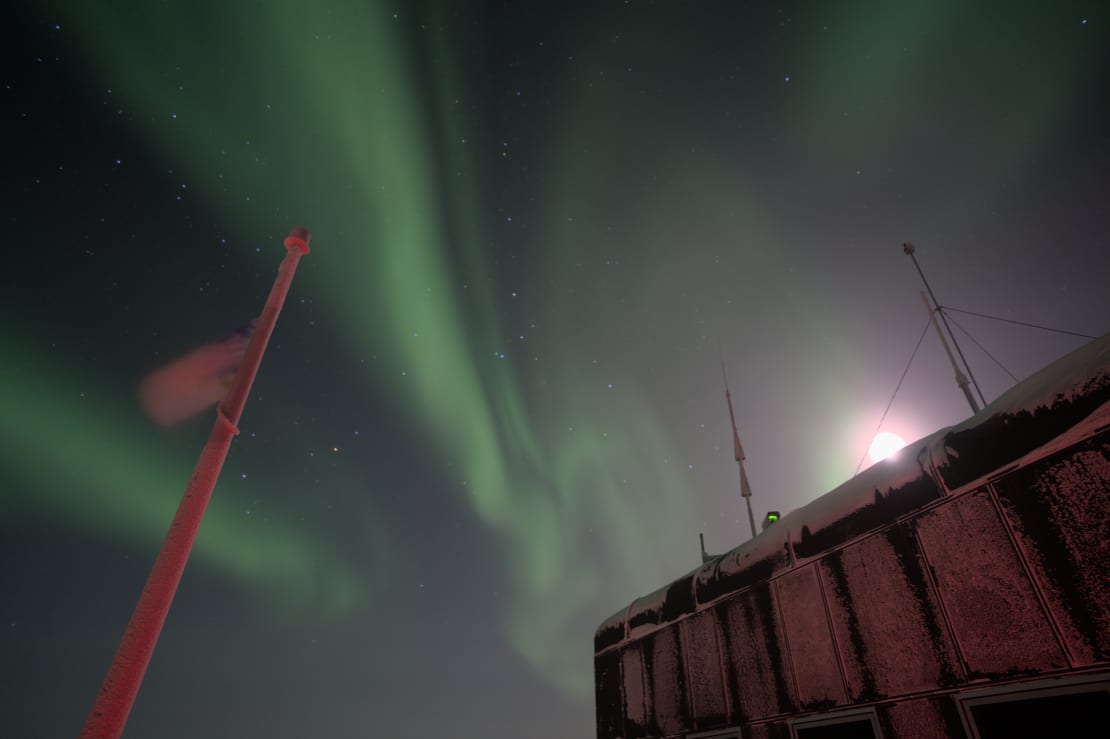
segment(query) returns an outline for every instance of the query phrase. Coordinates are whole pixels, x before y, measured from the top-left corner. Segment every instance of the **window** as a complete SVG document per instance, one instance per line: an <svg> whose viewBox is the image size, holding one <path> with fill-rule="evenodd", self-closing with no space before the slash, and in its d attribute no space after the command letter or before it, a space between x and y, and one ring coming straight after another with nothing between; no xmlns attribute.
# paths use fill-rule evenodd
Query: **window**
<svg viewBox="0 0 1110 739"><path fill-rule="evenodd" d="M725 729L715 730L686 735L686 739L743 739L738 728Z"/></svg>
<svg viewBox="0 0 1110 739"><path fill-rule="evenodd" d="M1058 736L1070 739L1101 738L1106 735L1105 720L1110 714L1110 675L1101 675L1049 679L962 693L954 696L969 739L1009 739L1013 737Z"/></svg>
<svg viewBox="0 0 1110 739"><path fill-rule="evenodd" d="M874 708L865 708L827 713L794 720L790 722L792 739L882 739Z"/></svg>

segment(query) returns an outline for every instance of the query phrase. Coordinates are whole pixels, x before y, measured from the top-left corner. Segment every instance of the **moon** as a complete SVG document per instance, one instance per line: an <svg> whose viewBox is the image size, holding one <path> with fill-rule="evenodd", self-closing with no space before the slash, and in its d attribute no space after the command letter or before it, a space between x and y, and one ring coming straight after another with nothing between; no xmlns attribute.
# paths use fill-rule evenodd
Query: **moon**
<svg viewBox="0 0 1110 739"><path fill-rule="evenodd" d="M906 443L904 439L898 435L891 432L884 431L876 435L869 448L869 455L873 463L876 463L891 456L904 447Z"/></svg>

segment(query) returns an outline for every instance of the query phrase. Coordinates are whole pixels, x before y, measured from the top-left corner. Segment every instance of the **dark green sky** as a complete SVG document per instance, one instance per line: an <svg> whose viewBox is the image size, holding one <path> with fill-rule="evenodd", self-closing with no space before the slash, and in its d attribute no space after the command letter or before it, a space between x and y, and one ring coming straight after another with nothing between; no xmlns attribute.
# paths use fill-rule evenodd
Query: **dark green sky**
<svg viewBox="0 0 1110 739"><path fill-rule="evenodd" d="M6 319L0 328L0 516L4 562L0 618L4 686L20 736L74 736L93 699L212 418L164 434L141 416L134 390L143 373L258 314L293 224L313 230L313 253L302 262L130 724L128 736L425 737L445 727L462 737L566 737L592 734L592 632L604 617L698 564L698 532L716 552L746 540L717 351L726 360L757 513L800 507L852 476L925 324L918 276L900 246L909 239L943 305L1100 336L1107 328L1110 17L1101 3L970 3L951 1L895 3L357 3L29 3L16 14L3 62L7 258L0 276ZM914 439L969 415L935 337L927 336L883 427ZM1016 377L1025 377L1083 340L957 314L957 321ZM964 348L988 401L1013 382L968 338Z"/></svg>

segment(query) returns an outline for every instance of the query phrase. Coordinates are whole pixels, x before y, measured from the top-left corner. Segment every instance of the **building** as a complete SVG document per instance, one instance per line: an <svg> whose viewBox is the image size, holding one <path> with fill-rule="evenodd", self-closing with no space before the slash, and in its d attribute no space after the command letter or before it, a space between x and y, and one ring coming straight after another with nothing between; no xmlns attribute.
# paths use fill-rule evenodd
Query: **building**
<svg viewBox="0 0 1110 739"><path fill-rule="evenodd" d="M827 739L845 737L910 738L1039 736L1043 730L1066 736L1103 736L1110 713L1110 338L1108 334L1033 375L965 422L917 441L808 505L789 513L751 540L631 604L601 624L594 639L598 739L658 737Z"/></svg>

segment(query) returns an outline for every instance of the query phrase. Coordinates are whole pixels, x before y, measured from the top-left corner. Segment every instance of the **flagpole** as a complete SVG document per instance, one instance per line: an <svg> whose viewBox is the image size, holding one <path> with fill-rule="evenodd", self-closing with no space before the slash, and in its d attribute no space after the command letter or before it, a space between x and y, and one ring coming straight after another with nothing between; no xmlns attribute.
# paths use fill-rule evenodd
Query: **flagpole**
<svg viewBox="0 0 1110 739"><path fill-rule="evenodd" d="M217 419L202 451L156 560L81 734L81 739L115 739L122 733L169 610L203 517L234 435L238 433L237 425L263 355L286 297L300 258L309 253L310 232L297 226L284 241L286 253L240 367L225 399L218 407Z"/></svg>

